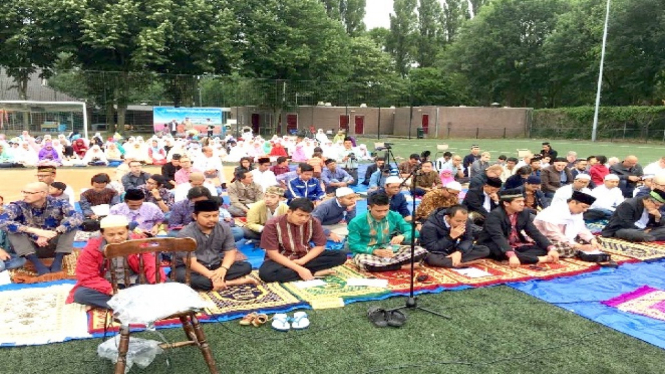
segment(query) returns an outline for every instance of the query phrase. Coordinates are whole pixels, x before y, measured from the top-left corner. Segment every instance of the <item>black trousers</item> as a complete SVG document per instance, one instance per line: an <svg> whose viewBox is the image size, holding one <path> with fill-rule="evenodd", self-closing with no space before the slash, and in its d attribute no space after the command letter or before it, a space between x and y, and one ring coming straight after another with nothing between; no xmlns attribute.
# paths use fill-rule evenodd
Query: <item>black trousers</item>
<svg viewBox="0 0 665 374"><path fill-rule="evenodd" d="M261 233L254 231L246 227L242 227L244 238L248 240L256 240L260 241L261 239Z"/></svg>
<svg viewBox="0 0 665 374"><path fill-rule="evenodd" d="M439 252L429 252L425 258L425 261L428 265L436 267L442 267L449 268L453 267L451 258L447 257L450 254ZM469 251L462 254L461 262L465 263L468 262L488 257L490 255L490 251L488 247L480 245L474 245Z"/></svg>
<svg viewBox="0 0 665 374"><path fill-rule="evenodd" d="M350 186L357 186L358 184L358 170L357 168L353 169L348 169L344 168L345 171L352 176L354 180L353 182L348 185Z"/></svg>
<svg viewBox="0 0 665 374"><path fill-rule="evenodd" d="M251 273L252 268L250 263L238 261L233 263L227 272L225 279L227 280L231 280L243 277ZM190 286L194 289L208 291L213 289L212 281L208 278L196 272L192 271L191 273ZM176 268L176 282L185 283L186 279L186 270L185 266L180 266ZM221 262L208 267L209 270L216 270L221 266Z"/></svg>
<svg viewBox="0 0 665 374"><path fill-rule="evenodd" d="M538 257L547 255L547 250L539 247L535 244L531 244L515 248L514 251L517 257L522 264L534 264L538 263ZM507 260L507 257L498 247L490 248L491 253L491 257L497 260Z"/></svg>
<svg viewBox="0 0 665 374"><path fill-rule="evenodd" d="M73 297L75 302L84 305L88 305L98 307L104 309L110 309L107 303L112 297L112 296L90 288L84 287L78 287L74 293Z"/></svg>
<svg viewBox="0 0 665 374"><path fill-rule="evenodd" d="M265 260L259 269L259 277L265 282L287 282L300 280L298 273L271 260ZM341 265L345 263L347 258L346 253L341 251L332 251L326 250L303 266L314 273Z"/></svg>

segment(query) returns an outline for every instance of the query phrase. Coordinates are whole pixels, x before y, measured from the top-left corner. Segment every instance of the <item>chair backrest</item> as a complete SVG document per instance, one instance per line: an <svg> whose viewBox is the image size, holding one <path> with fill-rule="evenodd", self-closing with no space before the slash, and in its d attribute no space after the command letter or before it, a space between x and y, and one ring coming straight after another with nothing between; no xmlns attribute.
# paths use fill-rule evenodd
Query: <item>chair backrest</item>
<svg viewBox="0 0 665 374"><path fill-rule="evenodd" d="M196 241L192 238L169 238L154 238L130 240L120 243L107 245L104 252L109 264L112 285L114 292L118 292L118 281L116 273L116 267L114 259L118 258L122 258L124 282L125 286L131 285L131 270L128 263L128 256L135 254L138 255L139 268L138 283L148 283L145 274L145 266L142 254L149 253L153 253L154 257L156 273L155 283L162 282L160 269L161 265L161 253L172 253L171 258L171 270L169 276L175 282L175 275L176 259L179 252L186 252L184 263L186 270L185 283L189 285L191 276L190 264L192 253L196 250L197 246Z"/></svg>
<svg viewBox="0 0 665 374"><path fill-rule="evenodd" d="M441 144L437 145L437 150L440 151L444 151L448 150L449 146L448 144Z"/></svg>

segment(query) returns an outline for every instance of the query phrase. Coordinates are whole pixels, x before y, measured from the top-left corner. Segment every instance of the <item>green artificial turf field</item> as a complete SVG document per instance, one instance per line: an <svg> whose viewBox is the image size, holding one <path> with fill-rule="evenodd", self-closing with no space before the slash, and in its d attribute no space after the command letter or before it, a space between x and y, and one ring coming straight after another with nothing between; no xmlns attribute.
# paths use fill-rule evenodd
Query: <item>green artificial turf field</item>
<svg viewBox="0 0 665 374"><path fill-rule="evenodd" d="M278 332L265 325L259 328L239 326L237 321L203 324L221 373L341 373L566 373L663 373L665 365L665 351L582 318L570 312L540 301L504 286L443 293L419 298L420 305L449 313L453 320L444 320L422 312L408 312L408 323L400 329L374 327L364 315L371 304L387 307L404 305L404 298L396 298L385 301L353 304L340 309L310 311L311 327L302 331ZM97 357L96 350L101 338L57 344L0 350L0 363L4 373L66 373L71 374L112 373L111 362ZM197 348L186 347L160 355L144 370L133 368L133 373L206 373L206 366ZM183 338L182 329L161 330L169 341ZM159 340L155 333L142 333L138 336ZM165 366L167 356L170 360L170 367Z"/></svg>

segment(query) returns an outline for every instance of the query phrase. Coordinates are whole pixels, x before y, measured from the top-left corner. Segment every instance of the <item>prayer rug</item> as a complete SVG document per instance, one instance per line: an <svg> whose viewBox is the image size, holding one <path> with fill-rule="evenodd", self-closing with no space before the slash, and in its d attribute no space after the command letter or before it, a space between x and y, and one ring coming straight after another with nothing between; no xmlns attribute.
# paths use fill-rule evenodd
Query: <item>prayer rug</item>
<svg viewBox="0 0 665 374"><path fill-rule="evenodd" d="M601 220L599 221L592 222L588 222L587 221L586 226L592 234L596 234L594 235L600 234L603 229L607 224L610 221L606 220Z"/></svg>
<svg viewBox="0 0 665 374"><path fill-rule="evenodd" d="M510 267L506 264L487 259L483 259L468 266L473 272L468 273L464 271L449 269L440 269L447 273L450 278L456 281L460 284L476 287L480 287L506 283L511 282L523 281L531 278L519 271ZM478 271L486 273L487 275L477 272Z"/></svg>
<svg viewBox="0 0 665 374"><path fill-rule="evenodd" d="M200 292L200 294L204 300L212 302L216 307L205 310L206 314L212 316L216 321L225 320L241 317L250 312L271 313L285 312L299 308L307 307L307 304L297 298L278 283L266 283L259 281L258 285L246 285L230 287L222 291ZM255 271L251 276L258 280L258 275Z"/></svg>
<svg viewBox="0 0 665 374"><path fill-rule="evenodd" d="M602 238L601 243L604 251L613 254L617 254L630 257L642 261L655 260L665 258L665 245L658 243L635 243L613 238Z"/></svg>
<svg viewBox="0 0 665 374"><path fill-rule="evenodd" d="M0 292L0 342L0 346L39 345L65 341L71 339L91 337L88 333L85 307L78 304L66 304L65 301L74 284L61 284L44 287L34 287Z"/></svg>
<svg viewBox="0 0 665 374"><path fill-rule="evenodd" d="M359 272L350 260L346 264L334 268L336 273L324 278L325 286L321 286L306 288L300 288L296 282L283 283L283 287L300 299L308 303L313 306L320 305L328 307L331 305L342 305L335 302L341 299L347 304L360 301L379 300L390 296L390 290L382 287L350 286L347 285L347 280L353 278L367 278L367 275Z"/></svg>
<svg viewBox="0 0 665 374"><path fill-rule="evenodd" d="M66 279L76 279L76 264L81 251L75 248L72 253L63 258L63 271L47 274L40 276L36 272L32 263L28 262L22 268L11 270L9 271L10 277L13 283L23 283L27 284L48 282ZM46 266L50 266L53 260L51 257L46 259L41 259Z"/></svg>
<svg viewBox="0 0 665 374"><path fill-rule="evenodd" d="M663 290L647 286L643 286L633 291L602 302L602 304L616 308L622 311L641 315L664 321L665 321L665 291Z"/></svg>
<svg viewBox="0 0 665 374"><path fill-rule="evenodd" d="M596 270L600 267L597 263L586 262L571 258L562 258L558 263L547 263L536 265L523 265L515 270L524 274L530 279L534 278L541 279L550 279L558 277L578 275L579 274Z"/></svg>
<svg viewBox="0 0 665 374"><path fill-rule="evenodd" d="M414 293L433 293L442 291L445 288L453 288L463 285L444 269L424 266L419 266L414 271ZM388 289L392 292L398 294L405 294L410 292L410 270L395 270L397 271L373 272L361 271L362 277L371 278L384 279L388 281ZM425 278L423 281L417 281L418 277Z"/></svg>

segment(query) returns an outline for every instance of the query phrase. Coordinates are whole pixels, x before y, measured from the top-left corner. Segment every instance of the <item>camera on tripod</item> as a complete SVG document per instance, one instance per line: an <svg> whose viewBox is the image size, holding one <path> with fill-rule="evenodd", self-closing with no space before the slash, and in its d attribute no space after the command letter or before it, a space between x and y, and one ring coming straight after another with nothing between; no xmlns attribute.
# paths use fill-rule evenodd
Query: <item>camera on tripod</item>
<svg viewBox="0 0 665 374"><path fill-rule="evenodd" d="M392 149L393 143L375 143L375 150L378 151L388 150Z"/></svg>

